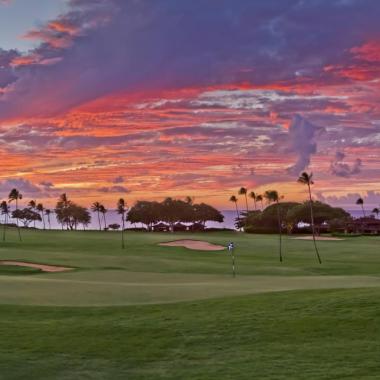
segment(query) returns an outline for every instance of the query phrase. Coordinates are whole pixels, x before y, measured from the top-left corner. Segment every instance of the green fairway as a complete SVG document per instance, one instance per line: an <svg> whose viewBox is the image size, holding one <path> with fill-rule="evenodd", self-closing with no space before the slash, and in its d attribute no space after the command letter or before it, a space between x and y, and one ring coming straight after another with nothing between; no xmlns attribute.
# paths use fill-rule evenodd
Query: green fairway
<svg viewBox="0 0 380 380"><path fill-rule="evenodd" d="M30 268L0 266L0 379L253 379L337 379L376 379L380 368L377 358L380 354L380 237L361 237L339 241L318 241L323 261L322 265L317 263L311 241L284 238L284 263L278 261L277 235L252 235L229 232L191 234L185 233L126 233L126 250L120 249L120 234L111 232L23 231L23 241L19 242L15 231L9 231L8 240L0 245L0 260L23 261L76 268L70 272L46 273ZM231 277L231 261L227 251L195 251L180 247L159 246L158 243L178 239L196 239L224 245L231 241L236 243L237 277Z"/></svg>

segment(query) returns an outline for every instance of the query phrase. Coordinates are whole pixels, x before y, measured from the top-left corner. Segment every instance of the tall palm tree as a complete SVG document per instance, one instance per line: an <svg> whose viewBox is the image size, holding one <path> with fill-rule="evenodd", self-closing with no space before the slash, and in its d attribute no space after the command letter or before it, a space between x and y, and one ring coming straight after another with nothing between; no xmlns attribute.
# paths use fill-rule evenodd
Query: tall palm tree
<svg viewBox="0 0 380 380"><path fill-rule="evenodd" d="M104 223L104 227L105 231L107 229L106 214L108 211L103 204L102 206L101 204L100 211L101 215L102 214Z"/></svg>
<svg viewBox="0 0 380 380"><path fill-rule="evenodd" d="M9 214L10 210L9 209L8 203L4 200L3 200L0 205L1 212L4 216L3 234L3 241L5 241L6 226L7 226Z"/></svg>
<svg viewBox="0 0 380 380"><path fill-rule="evenodd" d="M376 214L377 218L378 217L380 212L379 208L374 208L372 211L372 213Z"/></svg>
<svg viewBox="0 0 380 380"><path fill-rule="evenodd" d="M362 199L361 197L357 199L356 204L356 205L360 205L362 209L363 215L365 218L366 216L364 208L364 202L363 197Z"/></svg>
<svg viewBox="0 0 380 380"><path fill-rule="evenodd" d="M102 204L98 202L94 202L91 207L91 209L93 212L97 212L99 227L100 232L102 229L101 224L100 213L103 206Z"/></svg>
<svg viewBox="0 0 380 380"><path fill-rule="evenodd" d="M122 198L120 198L117 204L117 212L120 216L121 214L122 224L122 231L121 229L122 235L122 249L126 248L125 247L124 238L125 220L126 207L125 200Z"/></svg>
<svg viewBox="0 0 380 380"><path fill-rule="evenodd" d="M44 215L44 210L45 210L42 203L38 203L36 207L36 210L40 213L43 224L43 228L44 230L46 229Z"/></svg>
<svg viewBox="0 0 380 380"><path fill-rule="evenodd" d="M297 181L298 182L302 184L307 185L308 189L310 210L311 222L313 241L316 253L316 255L320 264L322 263L318 250L316 242L315 233L314 215L313 210L313 204L311 191L311 187L314 183L312 179L313 175L312 173L309 174L305 172L302 172Z"/></svg>
<svg viewBox="0 0 380 380"><path fill-rule="evenodd" d="M36 202L35 200L31 200L28 202L28 206L34 211L36 208ZM34 229L36 226L36 220L33 221Z"/></svg>
<svg viewBox="0 0 380 380"><path fill-rule="evenodd" d="M18 201L22 199L22 194L15 188L13 189L12 189L8 196L9 200L9 203L15 201L15 210L18 211ZM21 234L19 225L18 218L16 218L17 228L20 242L22 240L21 238Z"/></svg>
<svg viewBox="0 0 380 380"><path fill-rule="evenodd" d="M254 208L256 212L257 209L257 203L256 205L257 198L256 193L253 191L251 191L249 195L251 199L252 198L254 202Z"/></svg>
<svg viewBox="0 0 380 380"><path fill-rule="evenodd" d="M261 202L261 210L262 212L264 208L263 201L263 196L260 194L256 196L256 200L257 202Z"/></svg>
<svg viewBox="0 0 380 380"><path fill-rule="evenodd" d="M237 200L236 196L232 195L234 196L231 196L229 200L235 204L236 211L238 223L240 221L240 217L237 203L238 202L238 198Z"/></svg>
<svg viewBox="0 0 380 380"><path fill-rule="evenodd" d="M248 204L248 200L247 195L248 191L247 188L241 187L238 192L239 195L244 195L245 197L246 208L247 216L248 216L249 209Z"/></svg>
<svg viewBox="0 0 380 380"><path fill-rule="evenodd" d="M50 209L45 209L45 215L46 215L48 219L49 231L51 228L51 223L50 219L51 211Z"/></svg>
<svg viewBox="0 0 380 380"><path fill-rule="evenodd" d="M279 202L280 198L278 192L275 190L269 190L264 193L264 196L267 200L269 204L273 202L276 203L277 215L278 220L279 240L279 257L281 263L283 261L282 252L282 226L280 208Z"/></svg>

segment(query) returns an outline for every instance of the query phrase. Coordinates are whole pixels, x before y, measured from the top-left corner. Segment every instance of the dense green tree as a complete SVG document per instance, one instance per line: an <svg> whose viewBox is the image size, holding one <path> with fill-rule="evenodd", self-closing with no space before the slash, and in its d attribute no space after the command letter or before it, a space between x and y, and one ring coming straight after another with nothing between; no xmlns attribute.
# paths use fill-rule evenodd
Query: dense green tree
<svg viewBox="0 0 380 380"><path fill-rule="evenodd" d="M212 221L216 222L221 223L224 221L224 217L221 213L220 211L209 205L204 203L199 203L201 204L195 204L193 207L193 216L194 214L193 220L196 222L203 224L204 227L206 223L208 221Z"/></svg>
<svg viewBox="0 0 380 380"><path fill-rule="evenodd" d="M127 221L134 223L141 223L146 225L149 231L151 229L153 224L155 224L160 221L161 213L161 206L159 202L137 201L134 206L130 208L127 217Z"/></svg>
<svg viewBox="0 0 380 380"><path fill-rule="evenodd" d="M193 218L192 209L193 211L192 205L186 202L181 200L168 197L161 203L160 207L161 213L161 217L160 219L164 222L168 223L170 227L170 231L173 231L175 223L182 222L192 222Z"/></svg>
<svg viewBox="0 0 380 380"><path fill-rule="evenodd" d="M346 220L350 220L350 214L341 208L331 206L327 204L317 201L313 201L313 219L315 226L328 222L334 219ZM306 223L311 225L310 202L311 201L307 201L288 210L287 216L287 220L291 221L292 223L297 224L301 222Z"/></svg>
<svg viewBox="0 0 380 380"><path fill-rule="evenodd" d="M40 221L41 221L41 217L39 213L35 211L30 208L26 208L22 209L18 209L13 211L12 214L12 218L19 220L20 220L24 227L28 227L31 222Z"/></svg>

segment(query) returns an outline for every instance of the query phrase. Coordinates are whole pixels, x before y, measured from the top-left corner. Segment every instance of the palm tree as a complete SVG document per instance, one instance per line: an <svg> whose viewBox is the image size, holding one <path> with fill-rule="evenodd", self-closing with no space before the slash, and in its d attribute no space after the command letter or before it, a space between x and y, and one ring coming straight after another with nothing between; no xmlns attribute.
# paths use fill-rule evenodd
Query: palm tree
<svg viewBox="0 0 380 380"><path fill-rule="evenodd" d="M94 202L91 207L91 209L93 212L97 212L99 227L100 232L102 230L100 217L100 213L103 206L98 202Z"/></svg>
<svg viewBox="0 0 380 380"><path fill-rule="evenodd" d="M31 200L28 202L28 206L34 211L36 208L36 202L35 200ZM36 226L36 221L34 219L33 223L35 229Z"/></svg>
<svg viewBox="0 0 380 380"><path fill-rule="evenodd" d="M238 198L237 200L236 196L232 195L234 196L231 196L229 200L235 204L236 211L238 223L240 220L239 212L238 208L238 204L237 206Z"/></svg>
<svg viewBox="0 0 380 380"><path fill-rule="evenodd" d="M50 218L51 210L49 209L45 209L45 214L47 217L48 218L49 230L51 229L51 223Z"/></svg>
<svg viewBox="0 0 380 380"><path fill-rule="evenodd" d="M251 191L249 195L251 199L252 198L254 202L254 208L256 212L257 209L257 204L256 206L257 197L255 192Z"/></svg>
<svg viewBox="0 0 380 380"><path fill-rule="evenodd" d="M377 218L378 217L380 212L379 208L374 208L372 211L372 213L376 214Z"/></svg>
<svg viewBox="0 0 380 380"><path fill-rule="evenodd" d="M102 213L103 217L104 224L104 228L105 230L107 229L106 214L108 211L105 207L104 205L101 205L100 209L100 213Z"/></svg>
<svg viewBox="0 0 380 380"><path fill-rule="evenodd" d="M299 177L297 181L300 183L308 186L309 200L310 207L311 225L312 229L313 241L317 257L320 264L322 263L318 250L315 237L315 227L314 223L313 204L311 190L311 185L315 184L314 183L312 179L313 175L312 173L309 174L305 172L303 172Z"/></svg>
<svg viewBox="0 0 380 380"><path fill-rule="evenodd" d="M263 196L260 194L256 196L256 200L257 202L261 202L261 209L263 212L264 207L263 202Z"/></svg>
<svg viewBox="0 0 380 380"><path fill-rule="evenodd" d="M282 253L282 226L279 201L280 198L278 192L275 190L270 190L265 192L264 196L270 204L272 202L276 203L277 215L278 220L279 240L279 254L280 262L284 261L283 260Z"/></svg>
<svg viewBox="0 0 380 380"><path fill-rule="evenodd" d="M124 238L125 220L125 216L126 210L125 200L122 198L120 198L117 204L117 212L120 216L121 214L122 224L122 231L121 229L122 235L122 249L126 248L125 247Z"/></svg>
<svg viewBox="0 0 380 380"><path fill-rule="evenodd" d="M246 207L247 217L248 215L249 209L248 204L247 191L248 193L247 188L241 187L238 192L239 195L244 195L245 197Z"/></svg>
<svg viewBox="0 0 380 380"><path fill-rule="evenodd" d="M5 200L3 200L0 205L1 212L4 216L3 236L3 241L5 241L6 225L7 227L9 212L10 212L8 204Z"/></svg>
<svg viewBox="0 0 380 380"><path fill-rule="evenodd" d="M9 203L12 203L10 202L15 201L15 210L18 211L18 200L21 200L22 198L22 194L15 188L11 190L11 191L9 194ZM22 240L21 238L21 234L19 225L18 218L16 218L17 228L20 242Z"/></svg>
<svg viewBox="0 0 380 380"><path fill-rule="evenodd" d="M41 214L41 218L43 223L43 227L44 231L46 229L44 215L44 208L42 203L38 203L36 207L36 210Z"/></svg>
<svg viewBox="0 0 380 380"><path fill-rule="evenodd" d="M365 211L364 208L364 201L361 197L357 199L356 204L356 205L360 205L361 206L364 218L366 217Z"/></svg>

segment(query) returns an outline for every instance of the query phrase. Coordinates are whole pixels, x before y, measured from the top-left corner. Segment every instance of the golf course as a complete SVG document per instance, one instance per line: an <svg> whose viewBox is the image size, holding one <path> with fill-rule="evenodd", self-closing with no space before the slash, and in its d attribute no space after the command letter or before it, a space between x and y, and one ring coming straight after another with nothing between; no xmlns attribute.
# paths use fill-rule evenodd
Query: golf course
<svg viewBox="0 0 380 380"><path fill-rule="evenodd" d="M160 233L126 232L125 249L121 249L119 232L22 230L22 242L18 241L17 231L10 229L6 241L0 245L0 379L274 379L377 379L380 368L380 236L367 236L317 241L323 263L317 263L311 240L285 237L283 241L283 263L278 260L278 236L232 232L186 233ZM232 277L231 256L225 248L230 241L235 243L236 277ZM192 250L190 244L192 240L198 241Z"/></svg>

